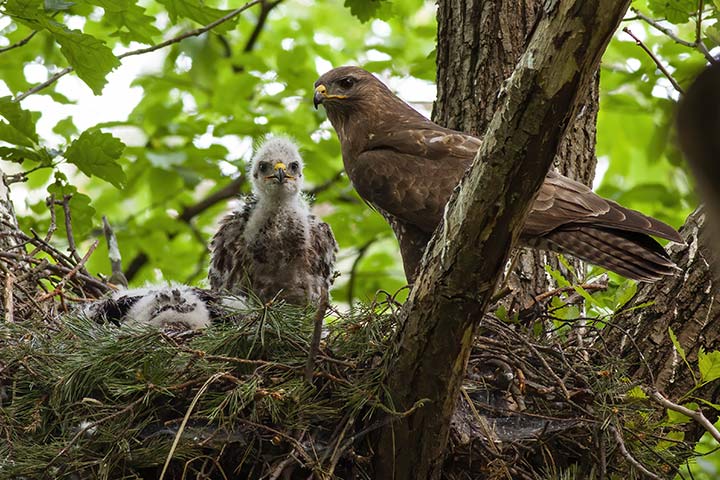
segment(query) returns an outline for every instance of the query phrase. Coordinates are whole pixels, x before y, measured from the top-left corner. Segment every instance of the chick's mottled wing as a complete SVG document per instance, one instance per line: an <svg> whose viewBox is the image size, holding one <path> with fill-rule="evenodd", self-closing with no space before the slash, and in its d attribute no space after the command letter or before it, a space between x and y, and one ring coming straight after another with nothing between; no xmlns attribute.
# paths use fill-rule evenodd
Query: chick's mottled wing
<svg viewBox="0 0 720 480"><path fill-rule="evenodd" d="M332 231L328 224L319 220L316 216L311 216L310 223L310 249L311 261L310 267L312 275L322 280L324 288L329 288L333 281L335 260L338 247Z"/></svg>
<svg viewBox="0 0 720 480"><path fill-rule="evenodd" d="M223 219L217 232L211 242L211 258L208 278L212 289L238 294L243 292L247 276L251 267L248 255L248 247L245 241L244 232L253 209L256 203L255 199L249 197L243 208L230 214Z"/></svg>
<svg viewBox="0 0 720 480"><path fill-rule="evenodd" d="M423 127L415 129L396 130L388 129L386 133L376 135L370 140L367 148L350 162L346 162L350 178L361 197L384 212L417 227L426 232L432 232L441 220L444 208L451 193L472 161L480 144L480 139L440 128Z"/></svg>

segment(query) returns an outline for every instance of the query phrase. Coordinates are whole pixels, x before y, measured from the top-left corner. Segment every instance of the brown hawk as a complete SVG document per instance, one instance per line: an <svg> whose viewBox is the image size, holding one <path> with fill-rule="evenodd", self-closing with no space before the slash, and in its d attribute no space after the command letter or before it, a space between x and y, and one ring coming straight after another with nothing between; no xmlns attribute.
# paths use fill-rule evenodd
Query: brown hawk
<svg viewBox="0 0 720 480"><path fill-rule="evenodd" d="M482 142L478 138L439 126L426 118L394 94L380 81L361 67L347 66L333 69L320 77L315 84L314 105L323 104L341 143L345 170L360 196L384 215L399 240L406 276L412 282L427 244L442 219L445 206L453 191L472 162ZM547 176L533 205L520 238L521 244L569 254L635 280L654 281L678 271L664 249L651 235L678 242L683 240L674 229L664 223L594 194L587 186L552 171Z"/></svg>
<svg viewBox="0 0 720 480"><path fill-rule="evenodd" d="M296 305L317 304L332 284L337 245L330 227L312 214L301 192L303 181L303 161L295 144L287 138L275 137L267 140L255 154L249 169L253 192L241 208L224 219L211 242L212 255L209 274L211 289L238 295L252 292L265 302L277 297Z"/></svg>

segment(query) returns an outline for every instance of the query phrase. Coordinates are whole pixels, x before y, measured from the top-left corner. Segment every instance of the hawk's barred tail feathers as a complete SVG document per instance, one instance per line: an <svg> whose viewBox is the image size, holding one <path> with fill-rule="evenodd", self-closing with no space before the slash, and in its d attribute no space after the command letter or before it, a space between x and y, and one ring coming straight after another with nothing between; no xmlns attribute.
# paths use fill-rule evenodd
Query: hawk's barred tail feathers
<svg viewBox="0 0 720 480"><path fill-rule="evenodd" d="M562 253L566 253L585 261L602 267L631 279L650 282L659 280L665 276L675 274L679 270L661 245L650 236L640 233L587 225L572 228L556 230L543 237L547 244L548 249Z"/></svg>

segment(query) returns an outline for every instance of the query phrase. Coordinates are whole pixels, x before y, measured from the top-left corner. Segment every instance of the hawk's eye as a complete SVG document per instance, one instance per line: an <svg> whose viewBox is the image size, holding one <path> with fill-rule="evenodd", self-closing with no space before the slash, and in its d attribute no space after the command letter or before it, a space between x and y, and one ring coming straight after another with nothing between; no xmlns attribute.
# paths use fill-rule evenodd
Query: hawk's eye
<svg viewBox="0 0 720 480"><path fill-rule="evenodd" d="M269 163L267 162L260 162L259 165L259 169L260 173L265 174L269 174L271 169L271 167Z"/></svg>
<svg viewBox="0 0 720 480"><path fill-rule="evenodd" d="M299 163L297 162L291 162L288 167L289 171L294 174L298 172L299 168Z"/></svg>
<svg viewBox="0 0 720 480"><path fill-rule="evenodd" d="M352 77L344 77L338 81L339 86L344 89L348 89L352 87L355 83L355 79Z"/></svg>

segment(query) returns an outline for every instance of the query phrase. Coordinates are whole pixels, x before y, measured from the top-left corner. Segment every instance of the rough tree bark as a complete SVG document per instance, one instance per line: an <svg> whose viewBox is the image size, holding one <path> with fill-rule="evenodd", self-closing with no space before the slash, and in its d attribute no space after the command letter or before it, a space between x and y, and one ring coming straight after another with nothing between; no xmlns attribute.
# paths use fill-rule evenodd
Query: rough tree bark
<svg viewBox="0 0 720 480"><path fill-rule="evenodd" d="M449 204L446 220L428 247L424 263L406 306L406 315L399 337L396 361L388 382L396 408L405 411L424 398L429 402L411 415L390 425L381 432L376 464L378 478L419 479L439 477L451 419L468 359L475 326L487 307L512 245L516 240L530 205L554 158L566 129L579 110L579 95L593 79L600 57L628 6L629 0L562 0L545 5L526 50L501 94L500 106L490 122L478 158Z"/></svg>
<svg viewBox="0 0 720 480"><path fill-rule="evenodd" d="M695 386L694 377L679 356L670 340L668 328L673 330L691 365L697 365L698 352L700 348L711 351L720 349L720 286L713 278L711 267L720 267L720 256L710 247L706 227L706 214L702 206L689 216L681 231L687 245L674 245L669 249L672 258L682 270L677 276L652 284L642 284L630 306L649 305L620 314L612 323L618 328L610 328L603 344L615 347L617 358L621 358L629 365L629 373L633 378L653 386L673 401L680 399ZM694 392L694 396L716 403L720 402L720 390L717 383L712 383L702 389ZM698 424L690 423L687 427L686 440L698 440L705 431ZM712 409L707 409L706 414L716 416Z"/></svg>
<svg viewBox="0 0 720 480"><path fill-rule="evenodd" d="M512 72L519 58L525 51L529 37L540 18L542 0L439 0L438 7L437 81L438 96L433 114L434 121L447 127L475 134L484 132L499 103L497 92ZM590 185L594 177L596 162L595 152L599 81L597 76L583 95L584 100L577 116L573 119L554 160L554 167L564 174ZM563 271L556 254L523 248L516 250L518 267L512 284L517 295L524 294L528 298L548 288L549 283L543 269L547 263ZM582 269L581 262L572 260L575 269Z"/></svg>

